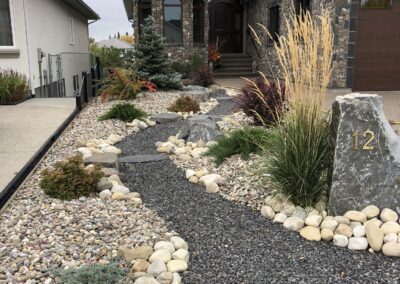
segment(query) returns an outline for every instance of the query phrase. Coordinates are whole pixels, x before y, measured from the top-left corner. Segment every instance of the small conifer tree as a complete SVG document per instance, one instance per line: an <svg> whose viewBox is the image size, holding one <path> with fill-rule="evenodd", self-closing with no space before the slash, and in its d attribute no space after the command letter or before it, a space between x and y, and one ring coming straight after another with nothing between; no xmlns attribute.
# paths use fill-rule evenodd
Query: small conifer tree
<svg viewBox="0 0 400 284"><path fill-rule="evenodd" d="M173 71L170 66L170 62L164 50L165 46L163 37L159 34L157 32L154 25L154 18L150 16L147 17L141 30L141 34L135 48L134 54L135 60L135 68L139 77L150 81L155 84L158 88L165 89L182 89L181 78L181 74L174 72Z"/></svg>

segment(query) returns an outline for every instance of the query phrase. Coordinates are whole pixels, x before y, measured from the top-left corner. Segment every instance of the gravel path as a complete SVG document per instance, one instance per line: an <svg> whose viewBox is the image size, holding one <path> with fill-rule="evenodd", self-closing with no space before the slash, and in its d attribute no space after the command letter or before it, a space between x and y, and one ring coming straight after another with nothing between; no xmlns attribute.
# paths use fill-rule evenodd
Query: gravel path
<svg viewBox="0 0 400 284"><path fill-rule="evenodd" d="M246 206L230 202L217 195L206 193L202 186L189 183L184 176L184 172L175 167L169 159L160 162L125 165L122 169L126 178L126 183L131 189L140 193L146 205L156 210L170 228L177 231L189 244L191 255L189 270L183 276L184 283L194 284L201 283L316 283L398 283L400 279L400 259L394 259L366 252L354 252L322 242L316 243L307 242L294 232L289 232L279 224L274 224ZM125 155L156 153L154 143L167 140L168 136L177 134L182 122L152 127L129 138L119 144ZM224 111L227 106L220 102L219 108Z"/></svg>

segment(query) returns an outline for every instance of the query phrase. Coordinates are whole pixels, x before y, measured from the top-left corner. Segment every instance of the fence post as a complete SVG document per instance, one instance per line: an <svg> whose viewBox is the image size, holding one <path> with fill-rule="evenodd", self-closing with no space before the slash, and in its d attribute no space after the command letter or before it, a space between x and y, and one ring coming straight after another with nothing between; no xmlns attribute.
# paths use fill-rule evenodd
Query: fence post
<svg viewBox="0 0 400 284"><path fill-rule="evenodd" d="M79 93L76 97L76 105L77 109L81 110L82 108L82 98L80 94Z"/></svg>
<svg viewBox="0 0 400 284"><path fill-rule="evenodd" d="M96 98L97 92L97 82L96 82L97 80L95 72L95 68L92 67L91 70L91 98Z"/></svg>
<svg viewBox="0 0 400 284"><path fill-rule="evenodd" d="M84 102L87 103L88 101L88 90L87 92L88 88L87 79L87 74L86 72L82 72L82 84L81 88L82 86L83 98Z"/></svg>
<svg viewBox="0 0 400 284"><path fill-rule="evenodd" d="M100 59L97 55L95 58L95 64L97 73L95 77L97 80L101 80L101 69L100 71L101 67Z"/></svg>

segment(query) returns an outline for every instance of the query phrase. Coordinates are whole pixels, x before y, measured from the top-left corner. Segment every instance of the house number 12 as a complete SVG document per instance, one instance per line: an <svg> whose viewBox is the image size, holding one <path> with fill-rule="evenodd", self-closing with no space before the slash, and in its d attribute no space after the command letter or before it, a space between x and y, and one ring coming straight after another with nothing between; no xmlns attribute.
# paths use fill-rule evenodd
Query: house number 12
<svg viewBox="0 0 400 284"><path fill-rule="evenodd" d="M370 130L368 130L364 132L363 131L362 136L366 141L362 146L362 150L366 150L366 151L375 149L373 148L375 147L371 145L375 137L375 133ZM354 139L354 150L358 150L360 149L359 140L359 131L355 131L353 135Z"/></svg>

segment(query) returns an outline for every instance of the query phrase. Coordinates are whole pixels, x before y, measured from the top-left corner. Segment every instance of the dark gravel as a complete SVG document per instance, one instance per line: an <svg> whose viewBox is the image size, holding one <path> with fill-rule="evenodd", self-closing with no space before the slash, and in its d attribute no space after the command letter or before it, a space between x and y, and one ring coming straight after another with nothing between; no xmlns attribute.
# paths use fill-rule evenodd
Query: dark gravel
<svg viewBox="0 0 400 284"><path fill-rule="evenodd" d="M182 275L185 284L206 283L210 284L219 283L363 283L400 283L400 260L366 252L354 252L323 242L313 243L305 241L296 232L289 232L278 224L274 224L249 208L226 200L215 194L207 194L202 186L189 183L185 178L183 171L175 167L169 159L164 161L141 164L126 164L121 167L128 187L140 193L146 206L155 209L161 217L167 221L170 228L175 230L188 242L191 255L188 271ZM126 139L119 144L125 155L146 154L156 154L154 142L164 141L171 135L175 135L183 122L178 122L150 128Z"/></svg>

